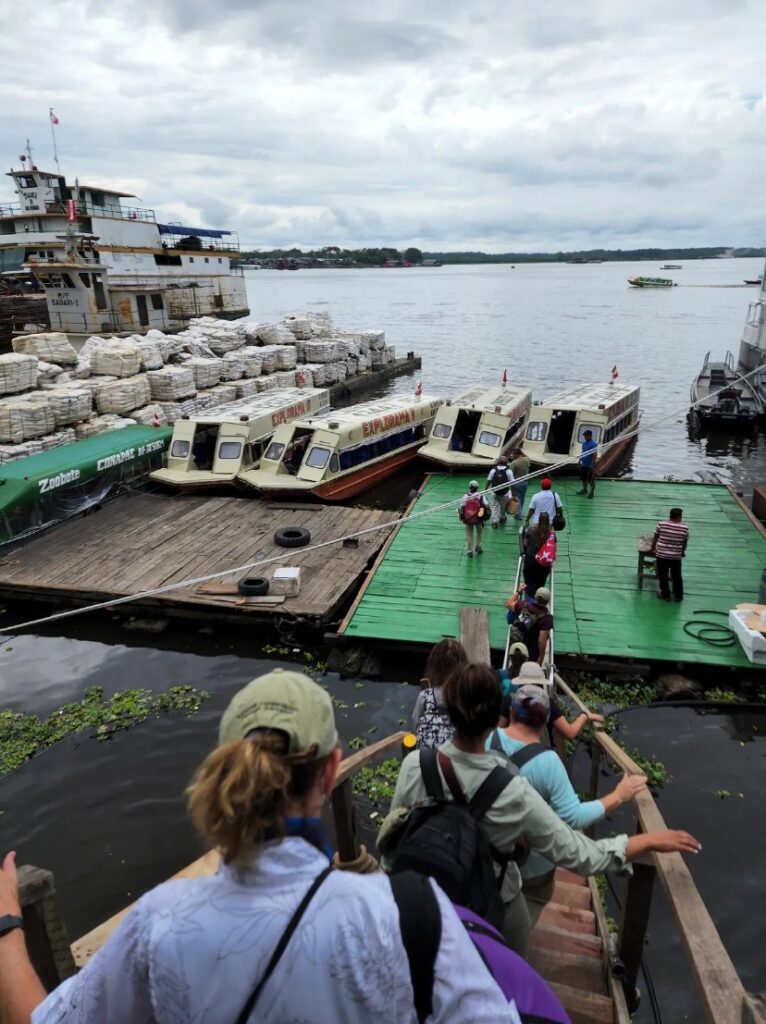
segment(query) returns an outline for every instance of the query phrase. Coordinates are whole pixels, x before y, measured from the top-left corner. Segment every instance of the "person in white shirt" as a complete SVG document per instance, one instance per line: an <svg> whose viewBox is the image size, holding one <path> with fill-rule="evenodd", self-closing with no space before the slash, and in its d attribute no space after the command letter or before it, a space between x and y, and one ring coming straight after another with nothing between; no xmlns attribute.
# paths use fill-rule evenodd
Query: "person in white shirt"
<svg viewBox="0 0 766 1024"><path fill-rule="evenodd" d="M507 504L511 491L511 484L514 479L514 475L508 464L505 456L500 456L497 466L491 469L487 477L487 487L493 489L490 496L491 504L491 526L495 529L507 522Z"/></svg>
<svg viewBox="0 0 766 1024"><path fill-rule="evenodd" d="M551 479L546 477L541 480L541 490L533 496L529 504L525 525L537 525L540 514L544 512L548 514L549 520L552 523L557 510L562 510L561 500L553 489L553 483Z"/></svg>
<svg viewBox="0 0 766 1024"><path fill-rule="evenodd" d="M329 869L329 854L322 837L320 813L332 790L341 756L331 699L324 689L303 674L277 669L251 682L232 699L220 723L219 746L206 757L188 790L190 814L208 843L219 850L222 862L216 875L165 882L137 901L109 940L80 973L64 982L47 997L27 957L22 929L13 925L0 936L0 1021L9 1024L89 1024L238 1024L243 1021L276 1024L298 1020L323 1024L415 1024L414 991L390 880L383 874L362 875ZM517 1024L519 1017L486 968L450 902L434 882L423 881L433 888L441 918L430 1014L424 1019L435 1024ZM13 853L6 856L0 874L0 922L20 913ZM274 954L292 922L296 926L275 965Z"/></svg>

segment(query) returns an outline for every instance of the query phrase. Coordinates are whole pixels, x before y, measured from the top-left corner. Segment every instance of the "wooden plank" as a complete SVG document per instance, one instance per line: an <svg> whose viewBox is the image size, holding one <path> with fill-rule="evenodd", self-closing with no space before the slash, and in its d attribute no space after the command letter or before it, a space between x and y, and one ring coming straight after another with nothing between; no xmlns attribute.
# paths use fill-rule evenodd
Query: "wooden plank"
<svg viewBox="0 0 766 1024"><path fill-rule="evenodd" d="M529 953L528 961L532 967L540 973L549 984L557 983L603 995L605 991L604 967L599 959L568 952L539 948L532 948Z"/></svg>
<svg viewBox="0 0 766 1024"><path fill-rule="evenodd" d="M470 661L475 663L487 665L491 664L487 612L485 608L463 607L460 611L460 639Z"/></svg>
<svg viewBox="0 0 766 1024"><path fill-rule="evenodd" d="M558 903L571 908L585 910L591 910L591 900L589 890L587 886L574 885L556 878L554 887L553 900Z"/></svg>
<svg viewBox="0 0 766 1024"><path fill-rule="evenodd" d="M542 924L538 922L537 926L533 931L530 938L530 947L569 952L589 956L601 962L603 953L602 942L598 936L571 932L567 929Z"/></svg>
<svg viewBox="0 0 766 1024"><path fill-rule="evenodd" d="M597 934L595 915L591 909L574 908L551 900L544 908L539 919L544 925L562 928L575 932L593 935Z"/></svg>
<svg viewBox="0 0 766 1024"><path fill-rule="evenodd" d="M627 889L622 908L619 937L619 955L625 966L626 974L623 984L626 999L629 1007L638 1006L635 994L638 974L643 954L649 920L656 868L652 865L637 863L633 865L633 872L627 883Z"/></svg>
<svg viewBox="0 0 766 1024"><path fill-rule="evenodd" d="M570 1016L572 1024L614 1024L614 1008L611 998L601 995L557 983L552 983L551 988L561 1001Z"/></svg>

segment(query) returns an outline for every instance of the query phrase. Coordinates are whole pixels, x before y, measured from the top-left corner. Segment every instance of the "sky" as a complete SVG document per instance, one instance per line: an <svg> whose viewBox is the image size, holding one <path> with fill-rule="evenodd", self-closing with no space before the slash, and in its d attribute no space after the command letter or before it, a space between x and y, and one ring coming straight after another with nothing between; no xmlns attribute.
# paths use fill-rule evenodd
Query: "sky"
<svg viewBox="0 0 766 1024"><path fill-rule="evenodd" d="M0 159L9 169L30 139L38 166L53 169L49 107L58 115L57 139L62 170L68 178L132 191L163 220L237 230L244 248L417 246L425 250L550 251L582 249L765 244L763 168L766 164L766 75L761 38L762 12L751 0L577 0L388 0L384 3L332 0L37 0L33 5L5 5L0 43ZM11 199L11 180L5 179L0 201Z"/></svg>

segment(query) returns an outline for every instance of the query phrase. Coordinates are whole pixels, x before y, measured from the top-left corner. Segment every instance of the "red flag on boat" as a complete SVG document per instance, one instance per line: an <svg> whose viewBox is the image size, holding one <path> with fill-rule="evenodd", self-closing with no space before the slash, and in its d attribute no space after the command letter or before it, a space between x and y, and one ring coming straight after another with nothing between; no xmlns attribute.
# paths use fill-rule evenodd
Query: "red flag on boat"
<svg viewBox="0 0 766 1024"><path fill-rule="evenodd" d="M611 371L611 377L613 381L617 379L619 375L618 369L616 365L614 365Z"/></svg>
<svg viewBox="0 0 766 1024"><path fill-rule="evenodd" d="M156 428L160 427L161 423L159 414L155 411L152 418L152 426Z"/></svg>
<svg viewBox="0 0 766 1024"><path fill-rule="evenodd" d="M49 117L51 124L55 125L59 125L60 123L59 119L55 114L52 108L49 108Z"/></svg>
<svg viewBox="0 0 766 1024"><path fill-rule="evenodd" d="M422 381L419 381L416 387L415 392L415 397L421 397L423 392L423 388Z"/></svg>
<svg viewBox="0 0 766 1024"><path fill-rule="evenodd" d="M508 378L507 369L505 369L503 375L502 382L504 385L508 383Z"/></svg>
<svg viewBox="0 0 766 1024"><path fill-rule="evenodd" d="M75 199L68 199L66 205L66 217L67 221L75 221L78 219L77 206Z"/></svg>

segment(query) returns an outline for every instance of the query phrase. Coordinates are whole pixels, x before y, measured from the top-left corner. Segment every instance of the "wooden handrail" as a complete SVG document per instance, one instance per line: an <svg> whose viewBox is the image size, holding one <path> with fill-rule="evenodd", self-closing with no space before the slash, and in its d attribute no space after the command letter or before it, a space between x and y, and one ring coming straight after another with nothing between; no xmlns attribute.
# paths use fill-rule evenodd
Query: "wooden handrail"
<svg viewBox="0 0 766 1024"><path fill-rule="evenodd" d="M677 925L707 1019L712 1024L742 1024L747 1021L758 1021L763 1019L745 990L682 856L677 853L652 853L652 858ZM666 824L650 792L646 790L634 796L635 809L642 830L646 832L667 829ZM618 767L631 774L641 774L642 770L608 734L596 726L593 730L593 739ZM556 672L555 683L583 712L590 710Z"/></svg>

